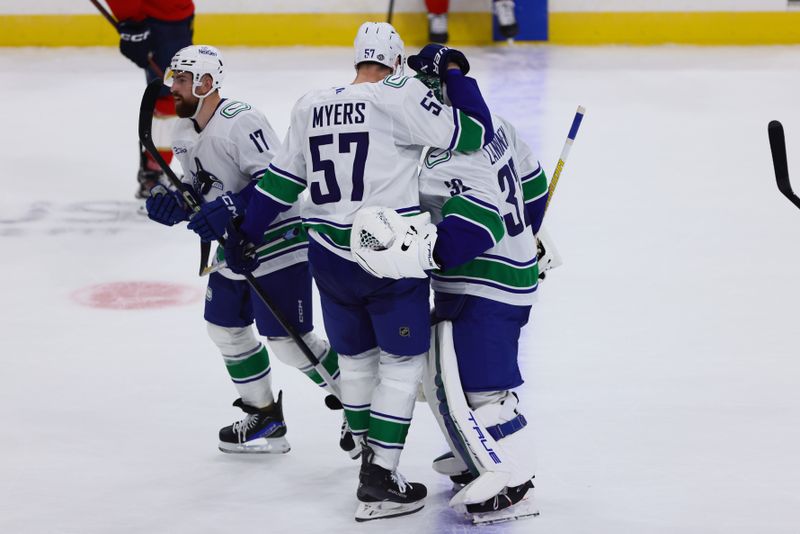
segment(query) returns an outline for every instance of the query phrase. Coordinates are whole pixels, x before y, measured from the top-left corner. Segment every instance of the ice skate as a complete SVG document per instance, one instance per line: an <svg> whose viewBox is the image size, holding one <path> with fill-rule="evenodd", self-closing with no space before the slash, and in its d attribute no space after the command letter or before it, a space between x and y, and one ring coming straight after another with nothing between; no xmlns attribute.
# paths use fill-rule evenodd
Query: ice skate
<svg viewBox="0 0 800 534"><path fill-rule="evenodd" d="M504 489L500 494L482 503L465 505L465 516L474 523L482 525L506 522L540 515L533 505L532 496L533 482L529 480L521 485Z"/></svg>
<svg viewBox="0 0 800 534"><path fill-rule="evenodd" d="M507 39L511 40L518 34L519 30L515 14L515 4L513 0L495 0L493 3L493 10L498 23L500 33Z"/></svg>
<svg viewBox="0 0 800 534"><path fill-rule="evenodd" d="M245 404L241 399L237 399L233 405L239 407L247 414L245 418L221 429L219 433L219 448L222 452L231 453L259 453L276 454L285 453L290 450L290 445L284 436L287 431L282 412L282 392L280 392L276 401L268 407L259 409Z"/></svg>
<svg viewBox="0 0 800 534"><path fill-rule="evenodd" d="M423 508L427 490L423 484L407 482L397 471L392 472L372 462L374 455L374 451L362 442L362 464L359 476L359 484L357 492L357 497L360 502L354 518L360 522L406 515L419 511Z"/></svg>

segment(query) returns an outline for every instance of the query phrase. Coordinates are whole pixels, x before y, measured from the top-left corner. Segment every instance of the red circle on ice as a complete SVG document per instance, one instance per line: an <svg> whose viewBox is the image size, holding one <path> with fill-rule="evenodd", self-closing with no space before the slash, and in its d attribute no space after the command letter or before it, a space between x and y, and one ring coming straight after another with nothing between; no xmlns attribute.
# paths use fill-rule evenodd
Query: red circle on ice
<svg viewBox="0 0 800 534"><path fill-rule="evenodd" d="M184 285L162 282L115 282L95 285L80 289L72 294L73 300L82 305L95 308L112 309L148 309L187 305L200 300L202 293L198 288Z"/></svg>

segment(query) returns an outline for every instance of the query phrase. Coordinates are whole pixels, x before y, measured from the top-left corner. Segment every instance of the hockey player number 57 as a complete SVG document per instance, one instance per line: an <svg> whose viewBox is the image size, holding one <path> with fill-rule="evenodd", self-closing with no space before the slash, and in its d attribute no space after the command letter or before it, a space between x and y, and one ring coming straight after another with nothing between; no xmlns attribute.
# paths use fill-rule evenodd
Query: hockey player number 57
<svg viewBox="0 0 800 534"><path fill-rule="evenodd" d="M334 161L321 158L320 147L334 144L334 134L326 134L309 138L312 166L313 172L323 172L327 192L323 192L319 182L315 181L310 185L310 194L314 203L319 205L334 202L341 200L341 190L337 181L336 171ZM369 145L369 132L347 132L338 134L338 154L350 153L353 144L355 144L355 154L353 160L351 201L361 201L364 193L364 174Z"/></svg>

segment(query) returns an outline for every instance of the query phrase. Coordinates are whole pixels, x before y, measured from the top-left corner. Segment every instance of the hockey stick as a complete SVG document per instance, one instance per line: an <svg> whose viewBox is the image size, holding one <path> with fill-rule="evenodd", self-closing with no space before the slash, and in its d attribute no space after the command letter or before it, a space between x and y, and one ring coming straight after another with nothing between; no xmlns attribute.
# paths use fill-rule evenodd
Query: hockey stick
<svg viewBox="0 0 800 534"><path fill-rule="evenodd" d="M149 83L143 95L140 109L139 122L139 138L145 148L160 166L172 185L179 190L188 207L196 214L200 210L200 202L195 196L194 191L181 181L161 156L152 139L152 117L158 95L162 86L162 80L157 79ZM244 276L249 285L300 349L314 369L329 386L337 398L341 400L340 389L326 369L304 341L301 336L279 311L275 305L251 273L246 273ZM219 244L224 246L224 239L218 239Z"/></svg>
<svg viewBox="0 0 800 534"><path fill-rule="evenodd" d="M551 201L561 173L584 116L586 109L582 106L578 106L576 113L560 156L548 188L548 198L545 207L545 211L547 210Z"/></svg>
<svg viewBox="0 0 800 534"><path fill-rule="evenodd" d="M796 206L800 209L800 198L793 192L789 178L784 129L781 123L776 120L772 120L768 126L768 133L777 184L780 192Z"/></svg>
<svg viewBox="0 0 800 534"><path fill-rule="evenodd" d="M90 0L90 1L106 20L117 30L119 23L98 0ZM159 78L163 78L164 74L162 70L155 62L151 53L148 57L149 66Z"/></svg>
<svg viewBox="0 0 800 534"><path fill-rule="evenodd" d="M296 228L292 228L283 234L263 244L254 251L255 255L269 248L274 246L282 241L287 241L293 239L299 235L300 231ZM227 267L227 263L224 259L217 263L209 266L201 270L200 276L206 276Z"/></svg>
<svg viewBox="0 0 800 534"><path fill-rule="evenodd" d="M391 24L392 23L394 8L395 1L393 0L389 0L389 3L387 17L387 23Z"/></svg>

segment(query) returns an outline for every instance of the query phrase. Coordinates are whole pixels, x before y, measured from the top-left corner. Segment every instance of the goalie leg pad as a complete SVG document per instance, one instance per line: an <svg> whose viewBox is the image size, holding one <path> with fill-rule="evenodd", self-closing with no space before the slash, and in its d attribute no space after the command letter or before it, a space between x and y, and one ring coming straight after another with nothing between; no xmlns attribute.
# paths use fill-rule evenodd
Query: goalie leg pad
<svg viewBox="0 0 800 534"><path fill-rule="evenodd" d="M467 401L474 409L476 417L492 436L515 466L508 483L509 487L521 486L534 477L536 468L535 457L532 450L533 445L531 431L524 416L517 410L519 402L518 396L514 393L509 391L498 391L492 392L466 393Z"/></svg>
<svg viewBox="0 0 800 534"><path fill-rule="evenodd" d="M271 387L271 368L267 350L261 343L256 340L251 327L224 327L208 322L207 329L210 338L217 346L222 354L227 370L243 402L253 407L260 408L270 405L274 400Z"/></svg>
<svg viewBox="0 0 800 534"><path fill-rule="evenodd" d="M435 412L440 413L455 453L461 456L473 474L478 475L476 479L462 489L450 502L451 506L482 502L492 497L506 487L513 466L505 461L505 455L488 432L480 424L475 415L468 405L462 389L452 336L452 322L443 320L433 328L432 339L428 365L432 376L427 379L433 382L435 396L426 393L426 397L436 399Z"/></svg>

